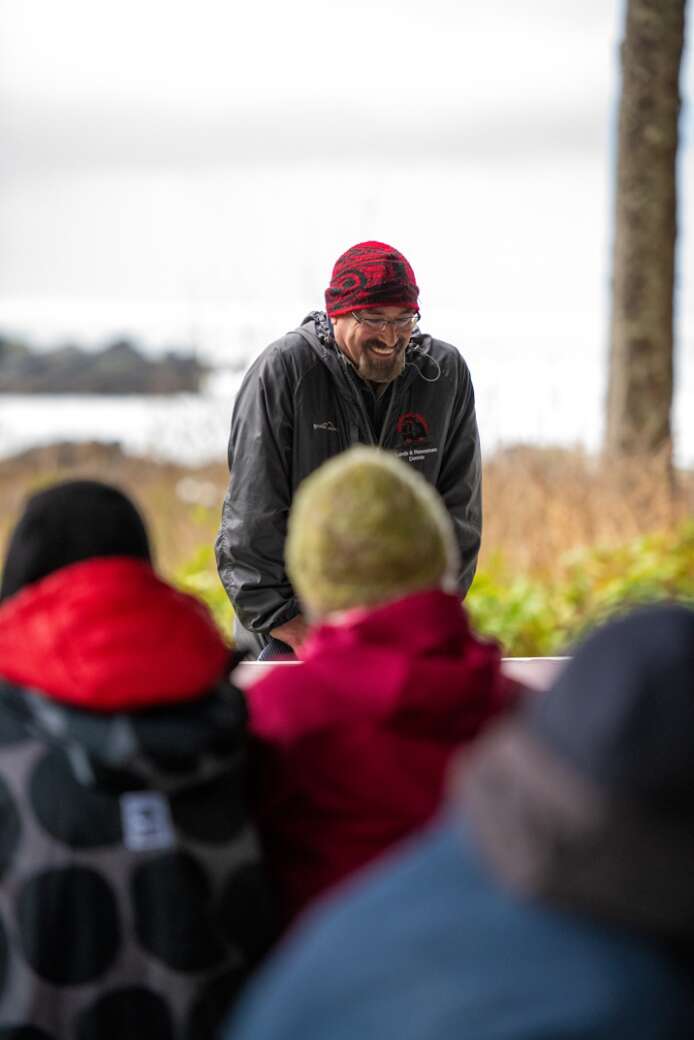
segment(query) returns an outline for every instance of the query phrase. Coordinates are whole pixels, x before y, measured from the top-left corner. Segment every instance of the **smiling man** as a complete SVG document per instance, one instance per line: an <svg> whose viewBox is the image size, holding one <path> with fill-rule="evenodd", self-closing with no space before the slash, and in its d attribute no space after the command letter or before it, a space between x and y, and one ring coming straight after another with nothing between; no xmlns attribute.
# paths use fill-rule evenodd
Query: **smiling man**
<svg viewBox="0 0 694 1040"><path fill-rule="evenodd" d="M236 612L236 643L262 653L298 649L306 633L306 622L284 566L284 546L289 509L297 485L327 459L357 443L381 446L409 462L440 492L453 521L461 559L459 590L464 597L474 576L481 535L481 461L472 382L467 365L456 348L419 331L419 291L412 268L401 252L383 243L369 240L349 248L336 262L325 297L326 311L311 312L300 327L266 348L246 374L234 404L228 453L231 477L215 549L220 576Z"/></svg>

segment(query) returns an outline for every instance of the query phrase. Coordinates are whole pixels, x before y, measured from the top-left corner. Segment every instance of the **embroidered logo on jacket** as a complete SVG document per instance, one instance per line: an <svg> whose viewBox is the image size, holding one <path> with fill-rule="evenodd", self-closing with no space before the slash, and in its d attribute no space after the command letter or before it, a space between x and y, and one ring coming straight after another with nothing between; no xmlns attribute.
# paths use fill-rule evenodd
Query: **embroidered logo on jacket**
<svg viewBox="0 0 694 1040"><path fill-rule="evenodd" d="M398 458L402 458L411 463L423 463L430 456L438 454L438 447L430 447L430 430L429 425L425 417L419 413L408 412L402 414L398 419L396 429L401 438L400 445L404 450L395 451Z"/></svg>
<svg viewBox="0 0 694 1040"><path fill-rule="evenodd" d="M429 426L427 420L419 413L409 412L401 415L398 419L396 428L402 439L402 443L407 446L420 443L427 440L429 436Z"/></svg>
<svg viewBox="0 0 694 1040"><path fill-rule="evenodd" d="M330 420L320 423L313 423L313 430L324 430L330 432L338 432L337 428L332 420Z"/></svg>

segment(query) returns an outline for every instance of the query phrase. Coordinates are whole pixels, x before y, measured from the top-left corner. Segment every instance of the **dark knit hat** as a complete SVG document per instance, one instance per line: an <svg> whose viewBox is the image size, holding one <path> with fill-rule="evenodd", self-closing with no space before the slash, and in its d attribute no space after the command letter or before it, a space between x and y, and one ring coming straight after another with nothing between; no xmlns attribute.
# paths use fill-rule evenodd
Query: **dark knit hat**
<svg viewBox="0 0 694 1040"><path fill-rule="evenodd" d="M377 241L366 241L353 246L340 256L334 266L330 285L325 294L326 312L332 317L371 307L400 306L417 311L419 291L412 268L406 259L399 251L388 245Z"/></svg>
<svg viewBox="0 0 694 1040"><path fill-rule="evenodd" d="M608 623L588 637L555 683L550 694L535 700L526 720L529 732L599 787L615 795L670 814L680 813L694 820L694 610L676 604L646 607Z"/></svg>
<svg viewBox="0 0 694 1040"><path fill-rule="evenodd" d="M453 784L460 790L465 814L495 874L517 891L668 937L694 937L694 730L694 611L682 605L670 604L641 608L596 630L580 647L547 694L529 699L524 710L485 735Z"/></svg>
<svg viewBox="0 0 694 1040"><path fill-rule="evenodd" d="M67 565L94 557L127 556L150 560L149 541L142 518L131 501L118 488L95 481L81 480L60 483L30 497L10 539L3 568L0 589L0 601L10 597L24 587Z"/></svg>

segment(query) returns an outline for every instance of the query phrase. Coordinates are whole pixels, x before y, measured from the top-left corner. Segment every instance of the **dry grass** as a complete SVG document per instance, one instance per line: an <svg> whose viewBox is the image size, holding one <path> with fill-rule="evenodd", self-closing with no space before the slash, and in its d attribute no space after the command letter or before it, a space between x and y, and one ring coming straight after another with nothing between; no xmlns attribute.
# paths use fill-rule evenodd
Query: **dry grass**
<svg viewBox="0 0 694 1040"><path fill-rule="evenodd" d="M91 443L87 444L56 444L23 453L0 463L0 497L3 507L0 517L0 560L3 556L6 539L21 511L23 502L28 495L59 480L89 478L113 483L130 495L146 518L157 562L163 573L170 574L182 563L191 558L201 544L213 541L216 534L227 477L226 467L221 463L195 468L186 467L123 454L118 445Z"/></svg>
<svg viewBox="0 0 694 1040"><path fill-rule="evenodd" d="M486 462L484 476L484 532L481 565L500 552L512 570L537 576L552 576L562 555L571 550L583 547L619 545L637 536L657 531L670 531L685 519L694 516L694 472L688 471L668 472L658 459L634 460L618 465L595 458L576 450L545 449L517 446L495 454Z"/></svg>
<svg viewBox="0 0 694 1040"><path fill-rule="evenodd" d="M515 572L551 577L562 553L581 546L621 544L635 535L673 529L683 518L694 515L694 472L681 472L668 476L657 462L641 462L616 469L578 451L516 447L498 453L486 461L484 483L485 525L481 564L500 553ZM0 559L9 533L28 494L57 480L90 477L114 483L130 493L148 520L160 569L167 575L192 558L201 545L213 543L228 475L222 462L195 469L124 455L117 445L51 445L0 462Z"/></svg>

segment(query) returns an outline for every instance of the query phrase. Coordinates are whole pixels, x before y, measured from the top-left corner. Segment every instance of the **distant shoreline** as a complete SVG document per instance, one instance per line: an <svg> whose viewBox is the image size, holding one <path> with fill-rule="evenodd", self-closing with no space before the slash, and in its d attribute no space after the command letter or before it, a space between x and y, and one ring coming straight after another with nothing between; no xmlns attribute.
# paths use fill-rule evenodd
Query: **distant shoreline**
<svg viewBox="0 0 694 1040"><path fill-rule="evenodd" d="M157 358L146 357L133 342L127 339L117 339L99 351L87 351L77 345L69 344L48 352L37 351L22 340L0 335L0 395L18 395L35 394L80 396L85 395L148 395L163 396L184 393L199 393L209 368L190 353L180 353L172 350Z"/></svg>

